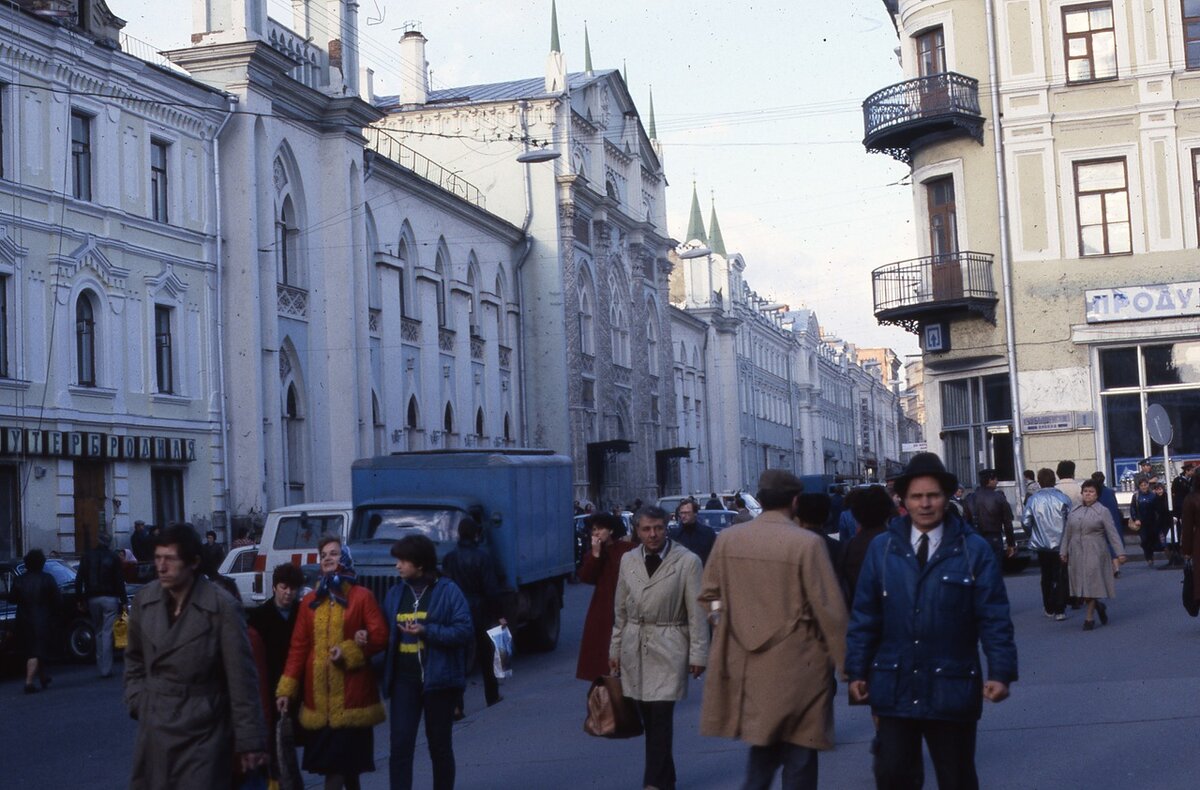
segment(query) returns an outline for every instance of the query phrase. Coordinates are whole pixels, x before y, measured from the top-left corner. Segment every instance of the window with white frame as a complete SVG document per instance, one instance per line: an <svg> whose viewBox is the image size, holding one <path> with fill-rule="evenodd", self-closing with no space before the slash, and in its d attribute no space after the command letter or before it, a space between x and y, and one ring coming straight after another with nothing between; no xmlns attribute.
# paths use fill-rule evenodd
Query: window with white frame
<svg viewBox="0 0 1200 790"><path fill-rule="evenodd" d="M152 138L150 149L150 190L152 219L158 222L165 223L169 222L168 205L168 168L167 164L169 143Z"/></svg>
<svg viewBox="0 0 1200 790"><path fill-rule="evenodd" d="M1132 253L1132 240L1126 159L1122 158L1074 162L1074 175L1078 229L1079 253L1081 257L1124 254Z"/></svg>
<svg viewBox="0 0 1200 790"><path fill-rule="evenodd" d="M9 295L11 276L0 276L0 378L6 378L10 377L8 348L10 331L10 304Z"/></svg>
<svg viewBox="0 0 1200 790"><path fill-rule="evenodd" d="M174 393L174 378L172 324L173 308L163 305L155 305L154 312L155 344L155 360L157 391L165 394Z"/></svg>
<svg viewBox="0 0 1200 790"><path fill-rule="evenodd" d="M1116 40L1112 2L1103 2L1064 8L1062 12L1067 78L1067 83L1078 83L1114 79L1118 76Z"/></svg>
<svg viewBox="0 0 1200 790"><path fill-rule="evenodd" d="M71 153L72 195L79 200L92 201L92 116L77 110L71 112Z"/></svg>
<svg viewBox="0 0 1200 790"><path fill-rule="evenodd" d="M96 344L95 305L91 293L85 292L79 295L76 304L76 343L77 385L88 387L95 387L97 383L96 374Z"/></svg>
<svg viewBox="0 0 1200 790"><path fill-rule="evenodd" d="M1182 21L1186 69L1200 69L1200 0L1181 0L1182 10Z"/></svg>

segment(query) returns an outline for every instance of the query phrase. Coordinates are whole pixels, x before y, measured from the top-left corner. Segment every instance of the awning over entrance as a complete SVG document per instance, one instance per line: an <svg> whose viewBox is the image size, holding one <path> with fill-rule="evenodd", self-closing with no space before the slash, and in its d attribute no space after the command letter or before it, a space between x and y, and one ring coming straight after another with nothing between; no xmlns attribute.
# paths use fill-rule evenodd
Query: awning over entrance
<svg viewBox="0 0 1200 790"><path fill-rule="evenodd" d="M587 444L587 474L589 486L589 494L593 501L599 502L605 481L607 463L612 456L619 454L626 454L631 452L632 440L615 439L591 443Z"/></svg>
<svg viewBox="0 0 1200 790"><path fill-rule="evenodd" d="M673 467L672 460L690 457L691 452L693 448L683 446L660 449L655 452L656 468L656 483L659 496L665 495L667 487L673 483L678 485L678 475L672 475L672 471L677 471L677 467Z"/></svg>

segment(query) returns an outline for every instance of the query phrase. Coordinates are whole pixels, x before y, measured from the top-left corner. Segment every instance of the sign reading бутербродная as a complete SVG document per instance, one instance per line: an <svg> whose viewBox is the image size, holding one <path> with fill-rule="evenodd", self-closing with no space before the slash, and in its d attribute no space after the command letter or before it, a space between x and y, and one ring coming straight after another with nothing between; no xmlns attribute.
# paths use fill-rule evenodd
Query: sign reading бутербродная
<svg viewBox="0 0 1200 790"><path fill-rule="evenodd" d="M1088 323L1190 316L1200 316L1200 280L1171 284L1132 286L1089 290L1085 291L1086 319Z"/></svg>

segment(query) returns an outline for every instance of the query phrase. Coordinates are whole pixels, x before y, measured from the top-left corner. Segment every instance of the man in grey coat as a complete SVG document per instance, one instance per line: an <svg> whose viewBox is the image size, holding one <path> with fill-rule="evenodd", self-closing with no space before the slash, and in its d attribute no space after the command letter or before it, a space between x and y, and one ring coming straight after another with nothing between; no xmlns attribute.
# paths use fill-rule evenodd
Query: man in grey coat
<svg viewBox="0 0 1200 790"><path fill-rule="evenodd" d="M131 716L139 722L130 787L136 790L231 788L234 776L235 752L242 773L267 765L266 733L257 677L244 624L236 600L199 575L201 543L190 524L168 527L158 538L154 556L157 579L134 595L125 658L125 702Z"/></svg>

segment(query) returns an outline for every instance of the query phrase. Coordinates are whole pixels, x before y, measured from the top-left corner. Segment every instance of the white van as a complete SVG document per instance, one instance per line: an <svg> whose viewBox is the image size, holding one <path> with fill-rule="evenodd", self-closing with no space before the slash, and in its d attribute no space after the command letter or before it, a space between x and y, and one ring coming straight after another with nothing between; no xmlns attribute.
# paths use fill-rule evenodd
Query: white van
<svg viewBox="0 0 1200 790"><path fill-rule="evenodd" d="M254 565L256 575L252 585L251 603L257 604L266 600L271 594L271 574L278 565L289 562L299 567L316 564L318 560L317 539L326 534L339 535L344 541L348 535L353 509L350 501L336 501L291 505L270 511L267 516Z"/></svg>

